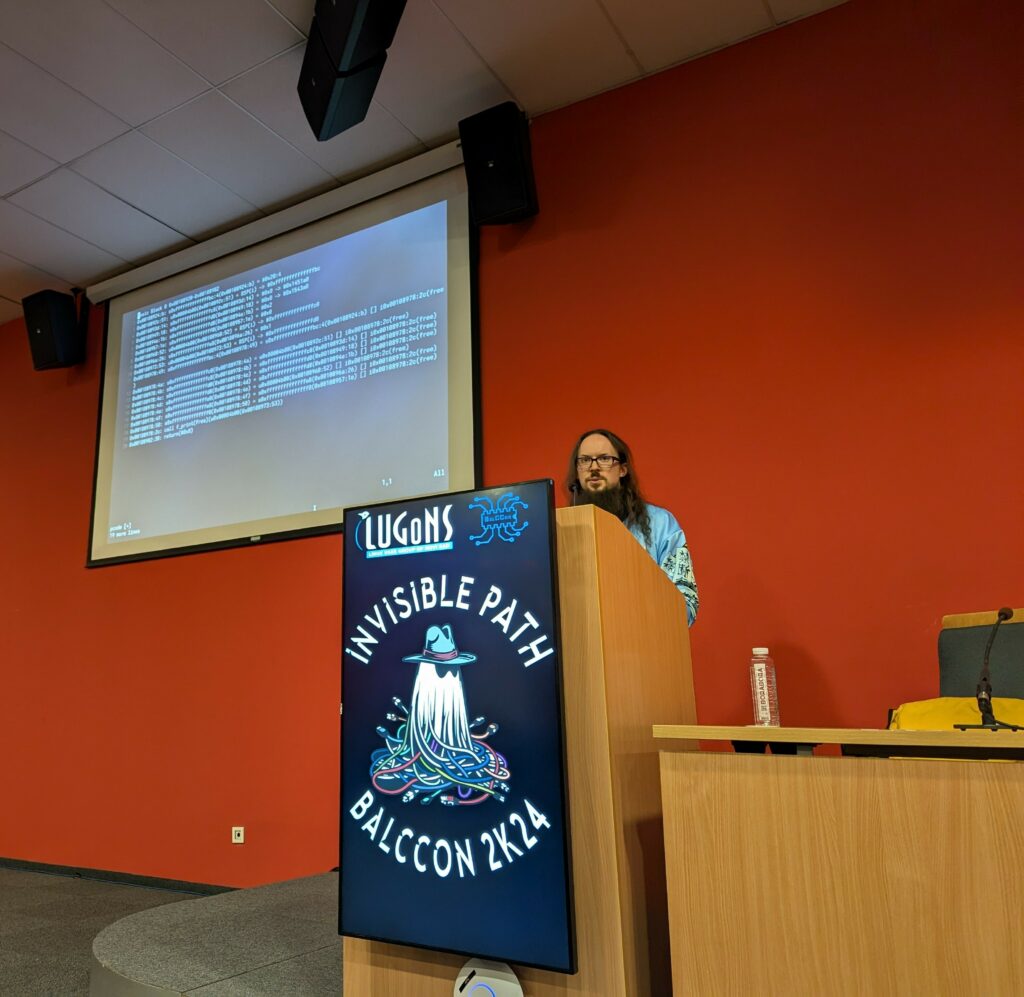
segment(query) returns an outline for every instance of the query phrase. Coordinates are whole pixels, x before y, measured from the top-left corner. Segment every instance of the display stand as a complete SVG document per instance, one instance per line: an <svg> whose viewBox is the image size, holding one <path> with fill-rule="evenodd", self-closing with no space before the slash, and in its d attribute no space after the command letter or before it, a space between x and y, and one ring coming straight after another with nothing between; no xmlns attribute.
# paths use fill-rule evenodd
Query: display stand
<svg viewBox="0 0 1024 997"><path fill-rule="evenodd" d="M591 506L557 511L557 540L566 736L578 966L575 976L513 966L530 997L583 994L605 997L642 997L666 993L671 978L657 746L650 733L653 722L693 723L695 719L685 600L620 522ZM345 937L343 970L346 991L363 997L449 997L464 956ZM530 917L529 909L506 912L506 918Z"/></svg>

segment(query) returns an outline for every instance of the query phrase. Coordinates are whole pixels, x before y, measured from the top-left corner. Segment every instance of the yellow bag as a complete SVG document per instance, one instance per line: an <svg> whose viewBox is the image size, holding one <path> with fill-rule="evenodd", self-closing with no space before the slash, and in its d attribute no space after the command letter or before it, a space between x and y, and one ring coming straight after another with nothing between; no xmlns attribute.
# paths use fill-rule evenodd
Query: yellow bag
<svg viewBox="0 0 1024 997"><path fill-rule="evenodd" d="M901 730L936 731L953 729L955 724L979 724L981 720L976 697L940 697L933 699L905 703L892 712L888 729ZM1000 722L1024 726L1024 699L992 697L993 714Z"/></svg>

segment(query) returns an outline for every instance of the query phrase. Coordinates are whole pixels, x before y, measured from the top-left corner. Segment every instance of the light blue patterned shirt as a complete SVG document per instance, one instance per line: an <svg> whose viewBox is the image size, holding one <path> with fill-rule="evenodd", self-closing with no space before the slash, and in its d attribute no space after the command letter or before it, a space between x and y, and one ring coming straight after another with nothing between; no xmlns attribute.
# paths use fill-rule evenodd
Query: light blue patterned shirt
<svg viewBox="0 0 1024 997"><path fill-rule="evenodd" d="M699 607L699 595L685 534L672 514L663 508L648 503L647 508L650 521L651 540L647 543L638 525L629 526L630 531L683 595L686 601L688 624L693 626Z"/></svg>

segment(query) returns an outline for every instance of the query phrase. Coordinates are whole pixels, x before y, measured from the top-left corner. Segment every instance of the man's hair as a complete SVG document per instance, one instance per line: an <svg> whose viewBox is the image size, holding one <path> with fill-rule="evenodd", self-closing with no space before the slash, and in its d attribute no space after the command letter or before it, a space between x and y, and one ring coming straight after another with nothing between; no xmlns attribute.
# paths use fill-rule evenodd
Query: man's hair
<svg viewBox="0 0 1024 997"><path fill-rule="evenodd" d="M650 520L645 499L642 494L629 446L621 437L607 429L601 428L593 428L585 431L578 437L571 451L566 479L566 487L572 495L579 489L578 472L576 461L582 442L591 435L602 435L608 439L615 451L615 455L628 467L628 473L620 481L619 487L622 493L624 515L623 521L627 527L638 526L647 543L651 543Z"/></svg>

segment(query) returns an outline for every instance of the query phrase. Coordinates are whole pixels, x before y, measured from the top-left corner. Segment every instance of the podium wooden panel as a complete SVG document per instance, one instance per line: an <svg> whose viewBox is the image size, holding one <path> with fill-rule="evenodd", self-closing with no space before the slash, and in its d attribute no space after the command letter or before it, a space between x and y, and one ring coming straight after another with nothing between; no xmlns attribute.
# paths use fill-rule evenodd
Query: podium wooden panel
<svg viewBox="0 0 1024 997"><path fill-rule="evenodd" d="M856 743L908 751L908 758L801 757L665 750L661 754L674 994L884 995L1024 992L1024 956L1016 939L1024 897L1024 838L1019 831L1024 809L1024 768L1019 763L912 758L914 744L953 748L972 744L1004 748L1021 744L1021 734L981 732L848 731L781 730L777 739L807 743ZM773 740L773 733L742 728L657 727L663 749L693 746L693 738Z"/></svg>
<svg viewBox="0 0 1024 997"><path fill-rule="evenodd" d="M657 746L650 733L654 721L683 724L695 722L688 629L684 599L618 520L590 506L556 512L565 709L565 720L579 972L572 976L514 966L529 997L568 995L623 997L665 993L670 976L664 856ZM361 997L450 997L455 978L466 957L346 937L342 953L346 991ZM531 916L529 910L507 912L507 918Z"/></svg>

